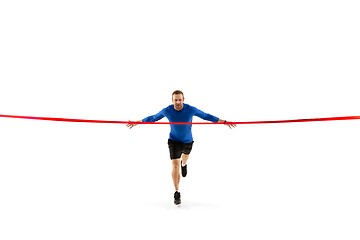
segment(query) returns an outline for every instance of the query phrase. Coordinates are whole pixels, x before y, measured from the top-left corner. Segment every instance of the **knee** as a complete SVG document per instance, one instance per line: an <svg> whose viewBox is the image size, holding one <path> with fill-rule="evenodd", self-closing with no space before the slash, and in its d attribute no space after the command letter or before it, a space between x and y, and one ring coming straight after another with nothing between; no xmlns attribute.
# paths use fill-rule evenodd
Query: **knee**
<svg viewBox="0 0 360 240"><path fill-rule="evenodd" d="M172 168L173 171L179 171L180 169L180 160L171 160L173 161Z"/></svg>
<svg viewBox="0 0 360 240"><path fill-rule="evenodd" d="M174 166L173 167L172 171L175 172L179 172L180 168L180 166L176 166L178 165Z"/></svg>

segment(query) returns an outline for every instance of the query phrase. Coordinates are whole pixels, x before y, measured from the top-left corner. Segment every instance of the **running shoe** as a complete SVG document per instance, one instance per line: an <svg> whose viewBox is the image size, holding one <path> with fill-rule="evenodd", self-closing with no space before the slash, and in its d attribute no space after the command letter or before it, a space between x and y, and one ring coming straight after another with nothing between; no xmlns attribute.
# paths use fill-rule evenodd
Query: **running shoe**
<svg viewBox="0 0 360 240"><path fill-rule="evenodd" d="M174 194L174 204L177 205L181 204L181 199L180 192L177 192L177 190Z"/></svg>
<svg viewBox="0 0 360 240"><path fill-rule="evenodd" d="M181 163L181 171L182 177L186 177L187 173L187 165L183 166L182 164L182 160Z"/></svg>

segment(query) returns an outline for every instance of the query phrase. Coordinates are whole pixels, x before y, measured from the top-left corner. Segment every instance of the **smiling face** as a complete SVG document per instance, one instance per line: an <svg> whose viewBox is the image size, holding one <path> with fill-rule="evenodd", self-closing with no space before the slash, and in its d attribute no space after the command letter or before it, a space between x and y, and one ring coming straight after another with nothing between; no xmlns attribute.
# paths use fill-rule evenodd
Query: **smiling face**
<svg viewBox="0 0 360 240"><path fill-rule="evenodd" d="M182 110L184 101L184 98L182 94L173 94L172 99L172 101L174 105L175 110L179 111Z"/></svg>

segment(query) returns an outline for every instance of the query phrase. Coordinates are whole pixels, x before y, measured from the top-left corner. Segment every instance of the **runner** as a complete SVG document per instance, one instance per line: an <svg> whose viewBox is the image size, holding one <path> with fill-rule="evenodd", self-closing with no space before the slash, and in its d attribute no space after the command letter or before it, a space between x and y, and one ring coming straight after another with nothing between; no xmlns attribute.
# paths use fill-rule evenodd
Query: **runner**
<svg viewBox="0 0 360 240"><path fill-rule="evenodd" d="M179 189L180 177L180 166L181 168L181 175L186 178L187 172L187 162L194 143L191 128L192 130L192 125L178 125L172 124L168 143L172 165L172 178L175 189L174 198L174 202L176 205L181 204L181 197ZM138 121L136 122L155 122L162 119L163 117L167 117L170 122L192 122L193 116L196 116L205 120L213 122L222 122L227 125L230 129L236 127L236 124L226 124L227 121L206 113L190 105L184 103L185 98L183 92L179 90L175 90L172 95L172 100L173 104L163 109L158 113ZM125 125L130 128L130 129L139 124L129 124Z"/></svg>

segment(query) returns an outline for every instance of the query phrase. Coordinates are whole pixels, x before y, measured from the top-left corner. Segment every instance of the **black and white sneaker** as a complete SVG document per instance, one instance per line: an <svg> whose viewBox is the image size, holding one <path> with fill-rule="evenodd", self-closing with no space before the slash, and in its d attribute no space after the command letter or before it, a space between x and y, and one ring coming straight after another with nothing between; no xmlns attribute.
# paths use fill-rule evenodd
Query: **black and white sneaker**
<svg viewBox="0 0 360 240"><path fill-rule="evenodd" d="M181 199L180 192L176 191L174 194L174 204L177 205L181 204Z"/></svg>
<svg viewBox="0 0 360 240"><path fill-rule="evenodd" d="M187 173L187 163L184 167L182 164L182 160L181 163L181 171L182 177L186 177Z"/></svg>

